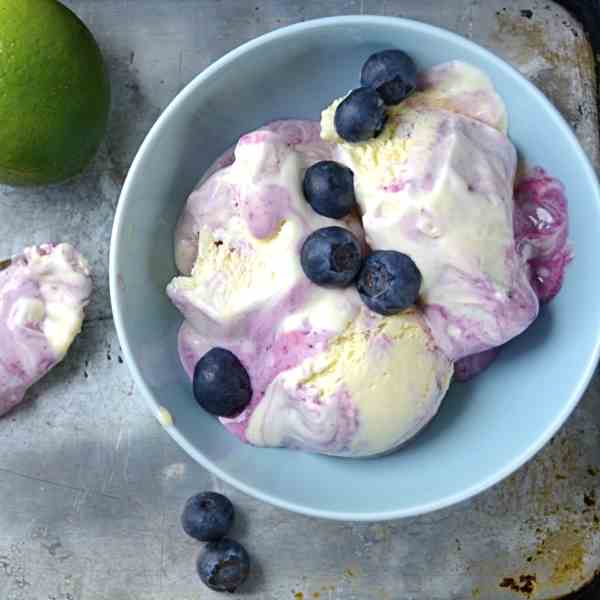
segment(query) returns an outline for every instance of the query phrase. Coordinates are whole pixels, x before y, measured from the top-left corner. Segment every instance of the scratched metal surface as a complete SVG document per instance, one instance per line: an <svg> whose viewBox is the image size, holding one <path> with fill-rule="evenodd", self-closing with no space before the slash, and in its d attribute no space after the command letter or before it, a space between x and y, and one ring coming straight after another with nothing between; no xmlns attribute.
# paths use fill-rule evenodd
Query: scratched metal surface
<svg viewBox="0 0 600 600"><path fill-rule="evenodd" d="M399 600L497 599L516 597L550 598L580 586L600 564L600 528L595 506L599 474L600 378L595 380L577 411L549 446L511 478L469 502L424 517L383 524L359 524L323 522L274 509L222 485L179 450L146 411L121 358L108 300L107 259L110 229L119 190L135 150L162 109L192 76L237 44L280 26L319 16L365 12L412 17L454 30L492 49L513 63L549 95L572 125L597 166L599 155L593 56L579 25L553 2L392 0L285 1L281 0L67 0L95 33L107 57L113 84L114 108L108 138L91 171L72 183L45 189L15 190L0 187L0 257L9 256L27 244L63 239L78 245L92 261L97 289L82 333L64 362L30 392L28 404L0 422L0 600L184 600L217 598L198 583L193 569L196 546L179 531L178 518L182 502L192 493L205 488L225 489L241 512L235 534L246 544L254 559L253 574L243 596L248 599Z"/></svg>

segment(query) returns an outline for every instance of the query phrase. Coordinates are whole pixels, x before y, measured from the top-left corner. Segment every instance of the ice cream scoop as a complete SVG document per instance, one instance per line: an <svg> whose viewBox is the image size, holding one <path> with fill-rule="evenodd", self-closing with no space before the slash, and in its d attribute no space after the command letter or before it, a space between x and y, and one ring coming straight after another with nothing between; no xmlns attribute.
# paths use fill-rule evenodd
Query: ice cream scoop
<svg viewBox="0 0 600 600"><path fill-rule="evenodd" d="M316 160L329 158L333 147L319 139L318 124L303 122L279 122L241 137L235 149L233 163L210 176L189 198L176 231L175 249L178 267L187 276L175 278L168 286L167 294L197 331L213 335L239 335L243 333L248 315L268 309L294 290L306 279L300 263L300 248L308 235L319 228L341 224L363 239L362 230L356 215L351 215L342 220L329 219L315 212L305 199L302 190L302 176L305 169Z"/></svg>
<svg viewBox="0 0 600 600"><path fill-rule="evenodd" d="M472 66L455 62L436 67L421 77L425 87L405 102L391 109L385 129L378 138L351 145L337 137L333 123L336 101L322 115L322 138L337 143L336 159L354 171L356 197L361 209L367 242L376 250L396 250L412 257L422 274L421 302L427 320L437 343L452 361L502 344L520 333L536 318L539 302L530 284L524 259L516 251L513 224L513 186L516 168L516 151L504 132L506 119L503 105L486 76Z"/></svg>
<svg viewBox="0 0 600 600"><path fill-rule="evenodd" d="M217 338L197 332L187 321L179 334L179 349L183 364L191 379L198 360L214 346L226 347L241 360L252 381L253 395L250 406L234 418L221 418L221 422L243 441L260 446L282 446L341 456L367 456L389 451L412 437L432 418L446 392L453 372L452 364L435 345L427 327L416 311L387 318L374 314L361 306L355 290L335 291L340 297L336 303L314 298L314 286L309 285L294 298L289 298L273 310L250 318L242 337ZM352 318L343 320L336 313L336 308Z"/></svg>
<svg viewBox="0 0 600 600"><path fill-rule="evenodd" d="M481 122L501 132L506 134L508 126L508 118L504 102L496 91L492 82L486 74L475 66L455 60L434 66L418 74L417 92L411 96L401 105L397 106L394 110L399 112L408 109L439 109L463 115Z"/></svg>
<svg viewBox="0 0 600 600"><path fill-rule="evenodd" d="M453 371L451 363L435 345L421 318L413 311L385 318L363 308L354 321L343 331L329 340L323 351L302 361L298 366L281 372L269 385L263 398L250 417L246 431L246 439L251 443L262 446L286 446L339 455L364 456L379 454L396 448L417 433L435 414L447 390Z"/></svg>
<svg viewBox="0 0 600 600"><path fill-rule="evenodd" d="M84 316L84 309L88 302L92 287L88 264L74 248L68 244L44 245L26 248L21 255L13 258L8 266L0 271L0 416L21 402L27 389L63 359L72 342L81 329Z"/></svg>

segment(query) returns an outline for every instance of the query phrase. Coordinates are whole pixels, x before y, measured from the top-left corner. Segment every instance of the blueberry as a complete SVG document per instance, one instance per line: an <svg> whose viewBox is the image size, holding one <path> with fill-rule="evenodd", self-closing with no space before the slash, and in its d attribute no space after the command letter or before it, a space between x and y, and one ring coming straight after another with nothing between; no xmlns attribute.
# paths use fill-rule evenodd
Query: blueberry
<svg viewBox="0 0 600 600"><path fill-rule="evenodd" d="M350 285L357 275L360 269L362 261L362 251L360 242L349 230L335 226L320 228L308 236L301 249L301 265L307 277L313 282L321 286L344 287Z"/></svg>
<svg viewBox="0 0 600 600"><path fill-rule="evenodd" d="M402 51L395 49L388 49L371 55L364 64L361 74L361 85L375 89L387 105L397 104L410 95L416 89L417 75L416 66L412 58Z"/></svg>
<svg viewBox="0 0 600 600"><path fill-rule="evenodd" d="M228 350L216 347L207 352L197 363L194 371L193 384L193 391L197 402L208 412L217 416L232 417L240 413L250 401L252 394L252 388L248 373L237 357Z"/></svg>
<svg viewBox="0 0 600 600"><path fill-rule="evenodd" d="M315 212L330 218L339 219L349 214L356 205L354 190L354 176L352 170L334 161L322 161L314 164L306 171L303 182L303 188L304 196Z"/></svg>
<svg viewBox="0 0 600 600"><path fill-rule="evenodd" d="M203 583L213 590L220 591L235 592L240 585L247 579L250 567L250 560L247 551L238 542L225 538L219 541L208 543L198 557L197 562L197 571Z"/></svg>
<svg viewBox="0 0 600 600"><path fill-rule="evenodd" d="M334 121L336 130L339 136L350 142L358 142L367 140L377 136L383 130L387 117L383 100L376 91L368 87L361 87L351 92L338 106L335 113Z"/></svg>
<svg viewBox="0 0 600 600"><path fill-rule="evenodd" d="M357 289L363 301L372 311L385 315L390 315L400 312L414 304L418 297L422 279L421 273L410 257L397 251L375 251L367 257L362 268L357 281Z"/></svg>
<svg viewBox="0 0 600 600"><path fill-rule="evenodd" d="M189 498L185 505L181 518L181 523L184 530L188 535L200 541L215 541L224 537L232 526L234 518L234 509L230 500L221 494L214 492L203 492Z"/></svg>

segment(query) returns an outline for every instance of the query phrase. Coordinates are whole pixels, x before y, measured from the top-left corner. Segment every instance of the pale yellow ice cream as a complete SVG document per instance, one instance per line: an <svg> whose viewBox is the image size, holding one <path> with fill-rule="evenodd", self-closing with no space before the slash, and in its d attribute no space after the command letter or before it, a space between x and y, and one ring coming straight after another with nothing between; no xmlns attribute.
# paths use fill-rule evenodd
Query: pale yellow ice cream
<svg viewBox="0 0 600 600"><path fill-rule="evenodd" d="M415 434L435 413L446 392L453 372L452 365L435 346L418 313L408 312L391 317L380 317L363 308L359 316L339 335L333 338L324 352L305 360L295 368L284 371L275 378L251 417L246 432L247 439L253 444L267 446L294 446L343 455L360 456L375 455L397 447Z"/></svg>
<svg viewBox="0 0 600 600"><path fill-rule="evenodd" d="M419 75L419 90L401 103L386 107L388 118L392 121L400 114L414 109L421 110L442 110L461 114L486 124L503 133L507 133L508 119L505 105L502 99L497 93L490 79L484 72L469 64L459 61L451 61L433 67ZM347 143L340 138L335 129L333 119L336 109L344 98L342 97L335 100L323 111L321 121L321 136L326 141L344 144L349 151L353 148L359 150L371 145L378 146L382 140L388 140L393 137L393 128L388 127L377 138L358 143Z"/></svg>
<svg viewBox="0 0 600 600"><path fill-rule="evenodd" d="M299 261L291 260L293 250L300 242L302 233L296 223L287 219L268 240L259 240L253 237L241 219L231 219L226 229L218 234L206 228L200 230L198 244L198 256L191 274L174 279L169 286L169 292L194 327L206 333L233 333L247 313L259 308L276 297L281 297L304 277Z"/></svg>
<svg viewBox="0 0 600 600"><path fill-rule="evenodd" d="M423 276L421 295L428 321L438 344L452 360L500 345L524 330L537 315L537 302L522 261L515 252L513 225L513 189L516 167L516 150L505 134L507 122L504 105L488 78L476 68L458 61L436 67L423 76L425 89L399 105L389 108L389 117L383 132L377 137L361 143L348 143L338 137L333 124L337 100L323 112L321 122L322 138L337 144L335 158L353 170L356 196L361 210L367 241L374 249L402 251L414 260Z"/></svg>

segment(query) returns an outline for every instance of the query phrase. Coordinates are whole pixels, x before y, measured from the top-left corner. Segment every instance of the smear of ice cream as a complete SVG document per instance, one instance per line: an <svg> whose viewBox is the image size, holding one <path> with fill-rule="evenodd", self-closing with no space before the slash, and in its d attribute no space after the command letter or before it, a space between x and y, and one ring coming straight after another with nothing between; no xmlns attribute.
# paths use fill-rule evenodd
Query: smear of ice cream
<svg viewBox="0 0 600 600"><path fill-rule="evenodd" d="M272 446L290 446L334 454L358 456L379 454L401 445L423 427L435 414L447 390L452 373L451 362L434 346L427 329L416 312L408 312L391 317L381 317L363 309L354 321L342 332L329 340L324 351L302 361L295 368L282 371L271 383L264 398L253 413L245 436L252 444Z"/></svg>
<svg viewBox="0 0 600 600"><path fill-rule="evenodd" d="M52 245L46 244L36 247L26 248L21 256L13 258L10 266L0 272L0 415L6 413L23 400L26 390L62 360L75 337L80 331L84 316L84 309L88 302L92 287L88 264L74 248L67 244Z"/></svg>

